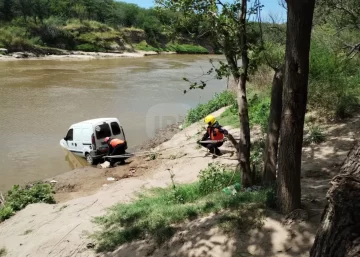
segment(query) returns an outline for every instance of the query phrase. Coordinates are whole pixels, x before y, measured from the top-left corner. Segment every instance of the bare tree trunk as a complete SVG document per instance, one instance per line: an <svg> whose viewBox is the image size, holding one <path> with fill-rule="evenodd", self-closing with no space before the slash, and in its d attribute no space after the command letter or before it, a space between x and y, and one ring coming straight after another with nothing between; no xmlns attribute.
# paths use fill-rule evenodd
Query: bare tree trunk
<svg viewBox="0 0 360 257"><path fill-rule="evenodd" d="M315 0L287 0L287 36L285 60L285 68L283 94L283 105L280 138L277 189L278 206L281 212L288 213L301 207L301 186L300 181L303 132L308 89L309 57L310 44L312 24Z"/></svg>
<svg viewBox="0 0 360 257"><path fill-rule="evenodd" d="M247 0L242 0L242 6L240 22L240 43L241 47L242 67L242 71L240 74L240 79L238 85L238 91L237 100L239 109L240 127L239 157L239 160L242 172L242 185L244 188L253 185L254 177L251 170L250 161L250 131L248 111L248 106L246 92L246 82L248 74L248 66L249 62L247 50L246 25Z"/></svg>
<svg viewBox="0 0 360 257"><path fill-rule="evenodd" d="M283 79L283 71L284 67L283 66L275 70L272 85L271 101L269 118L265 149L264 154L263 182L266 184L270 184L276 182L276 171L277 161L278 147L280 128L281 123L282 103Z"/></svg>
<svg viewBox="0 0 360 257"><path fill-rule="evenodd" d="M340 175L334 177L331 183L332 185L327 194L328 204L325 208L322 218L322 223L317 233L314 243L310 252L310 257L356 257L360 256L360 143L358 143L349 154L347 159L341 169Z"/></svg>

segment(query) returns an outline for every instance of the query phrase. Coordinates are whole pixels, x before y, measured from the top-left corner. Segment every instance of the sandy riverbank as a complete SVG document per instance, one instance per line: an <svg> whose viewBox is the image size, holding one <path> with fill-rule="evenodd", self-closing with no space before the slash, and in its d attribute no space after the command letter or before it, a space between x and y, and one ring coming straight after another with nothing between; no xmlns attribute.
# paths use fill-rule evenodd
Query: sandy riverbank
<svg viewBox="0 0 360 257"><path fill-rule="evenodd" d="M105 214L107 208L117 203L131 201L139 191L154 187L163 187L171 185L169 170L174 174L176 183L189 183L196 181L200 170L205 168L209 163L216 162L236 167L237 162L231 142L226 142L222 148L224 155L220 158L214 160L206 154L205 149L196 147L197 133L203 130L203 123L197 123L177 133L169 140L156 147L155 150L162 153L154 160L139 159L121 167L121 171L125 174L135 168L134 176L111 182L106 181L106 176L113 174L117 169L102 170L88 169L78 170L85 176L91 177L97 172L104 172L98 183L100 187L85 195L79 195L68 201L53 205L41 204L30 205L10 219L0 224L0 247L6 247L8 257L16 256L41 257L55 257L76 256L81 257L110 256L114 257L127 256L154 256L159 257L168 256L185 257L216 256L229 257L244 253L253 256L283 257L308 256L326 200L326 193L332 176L336 174L354 143L355 138L359 138L360 115L339 124L323 124L328 139L319 145L312 145L304 147L302 159L302 196L304 207L309 213L308 219L288 225L282 222L284 217L268 210L262 227L244 233L228 234L220 230L216 225L219 218L216 214L201 218L179 225L179 230L170 241L161 246L157 246L150 240L138 241L124 245L114 252L105 255L96 253L86 246L90 243L95 243L88 235L97 229L92 221L94 217ZM239 136L238 129L227 128L235 137ZM254 132L251 137L256 140L257 136ZM224 108L214 114L220 114Z"/></svg>
<svg viewBox="0 0 360 257"><path fill-rule="evenodd" d="M60 60L58 61L65 60L90 60L94 59L117 58L138 58L148 56L163 54L177 54L174 52L162 52L160 53L152 51L139 51L133 52L115 53L93 52L71 51L62 51L62 54L37 55L33 53L27 52L20 52L12 53L5 55L0 55L0 61L5 61L28 60Z"/></svg>

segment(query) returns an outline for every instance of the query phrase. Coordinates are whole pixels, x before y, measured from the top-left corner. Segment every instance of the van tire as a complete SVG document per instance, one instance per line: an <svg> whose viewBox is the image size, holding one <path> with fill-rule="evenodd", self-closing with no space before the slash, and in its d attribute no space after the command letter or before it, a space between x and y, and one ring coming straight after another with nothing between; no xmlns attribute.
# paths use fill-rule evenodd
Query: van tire
<svg viewBox="0 0 360 257"><path fill-rule="evenodd" d="M86 159L88 164L90 165L94 165L95 163L95 162L92 156L88 153L86 153L85 156Z"/></svg>

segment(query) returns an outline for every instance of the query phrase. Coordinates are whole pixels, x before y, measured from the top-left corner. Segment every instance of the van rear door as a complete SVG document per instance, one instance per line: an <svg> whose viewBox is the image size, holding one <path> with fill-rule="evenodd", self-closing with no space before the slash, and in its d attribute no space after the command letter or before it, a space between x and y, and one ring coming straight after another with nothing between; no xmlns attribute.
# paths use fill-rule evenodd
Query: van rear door
<svg viewBox="0 0 360 257"><path fill-rule="evenodd" d="M125 137L123 131L118 122L114 121L110 123L111 128L113 137L120 139L125 141Z"/></svg>
<svg viewBox="0 0 360 257"><path fill-rule="evenodd" d="M104 123L96 125L95 128L94 134L95 134L97 148L103 147L102 148L106 147L107 149L107 145L104 141L105 137L109 137L113 136L111 134L110 126L108 123L104 122Z"/></svg>

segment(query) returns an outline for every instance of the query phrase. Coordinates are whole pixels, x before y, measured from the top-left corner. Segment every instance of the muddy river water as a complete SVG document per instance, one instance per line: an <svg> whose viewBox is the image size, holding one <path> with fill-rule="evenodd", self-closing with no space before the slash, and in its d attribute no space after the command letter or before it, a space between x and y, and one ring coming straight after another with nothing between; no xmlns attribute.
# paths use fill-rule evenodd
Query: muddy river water
<svg viewBox="0 0 360 257"><path fill-rule="evenodd" d="M182 119L188 109L209 100L216 93L226 88L226 82L214 80L208 81L208 87L204 90L194 90L184 95L183 91L188 88L188 84L182 80L183 77L203 79L209 79L209 77L198 77L210 68L209 58L222 60L221 56L169 55L140 58L130 58L83 60L34 60L0 61L0 191L9 189L13 184L22 184L27 182L50 177L71 170L74 166L62 149L59 144L60 139L64 137L70 125L76 122L99 117L117 117L124 127L130 149L135 147L154 135L155 130Z"/></svg>

